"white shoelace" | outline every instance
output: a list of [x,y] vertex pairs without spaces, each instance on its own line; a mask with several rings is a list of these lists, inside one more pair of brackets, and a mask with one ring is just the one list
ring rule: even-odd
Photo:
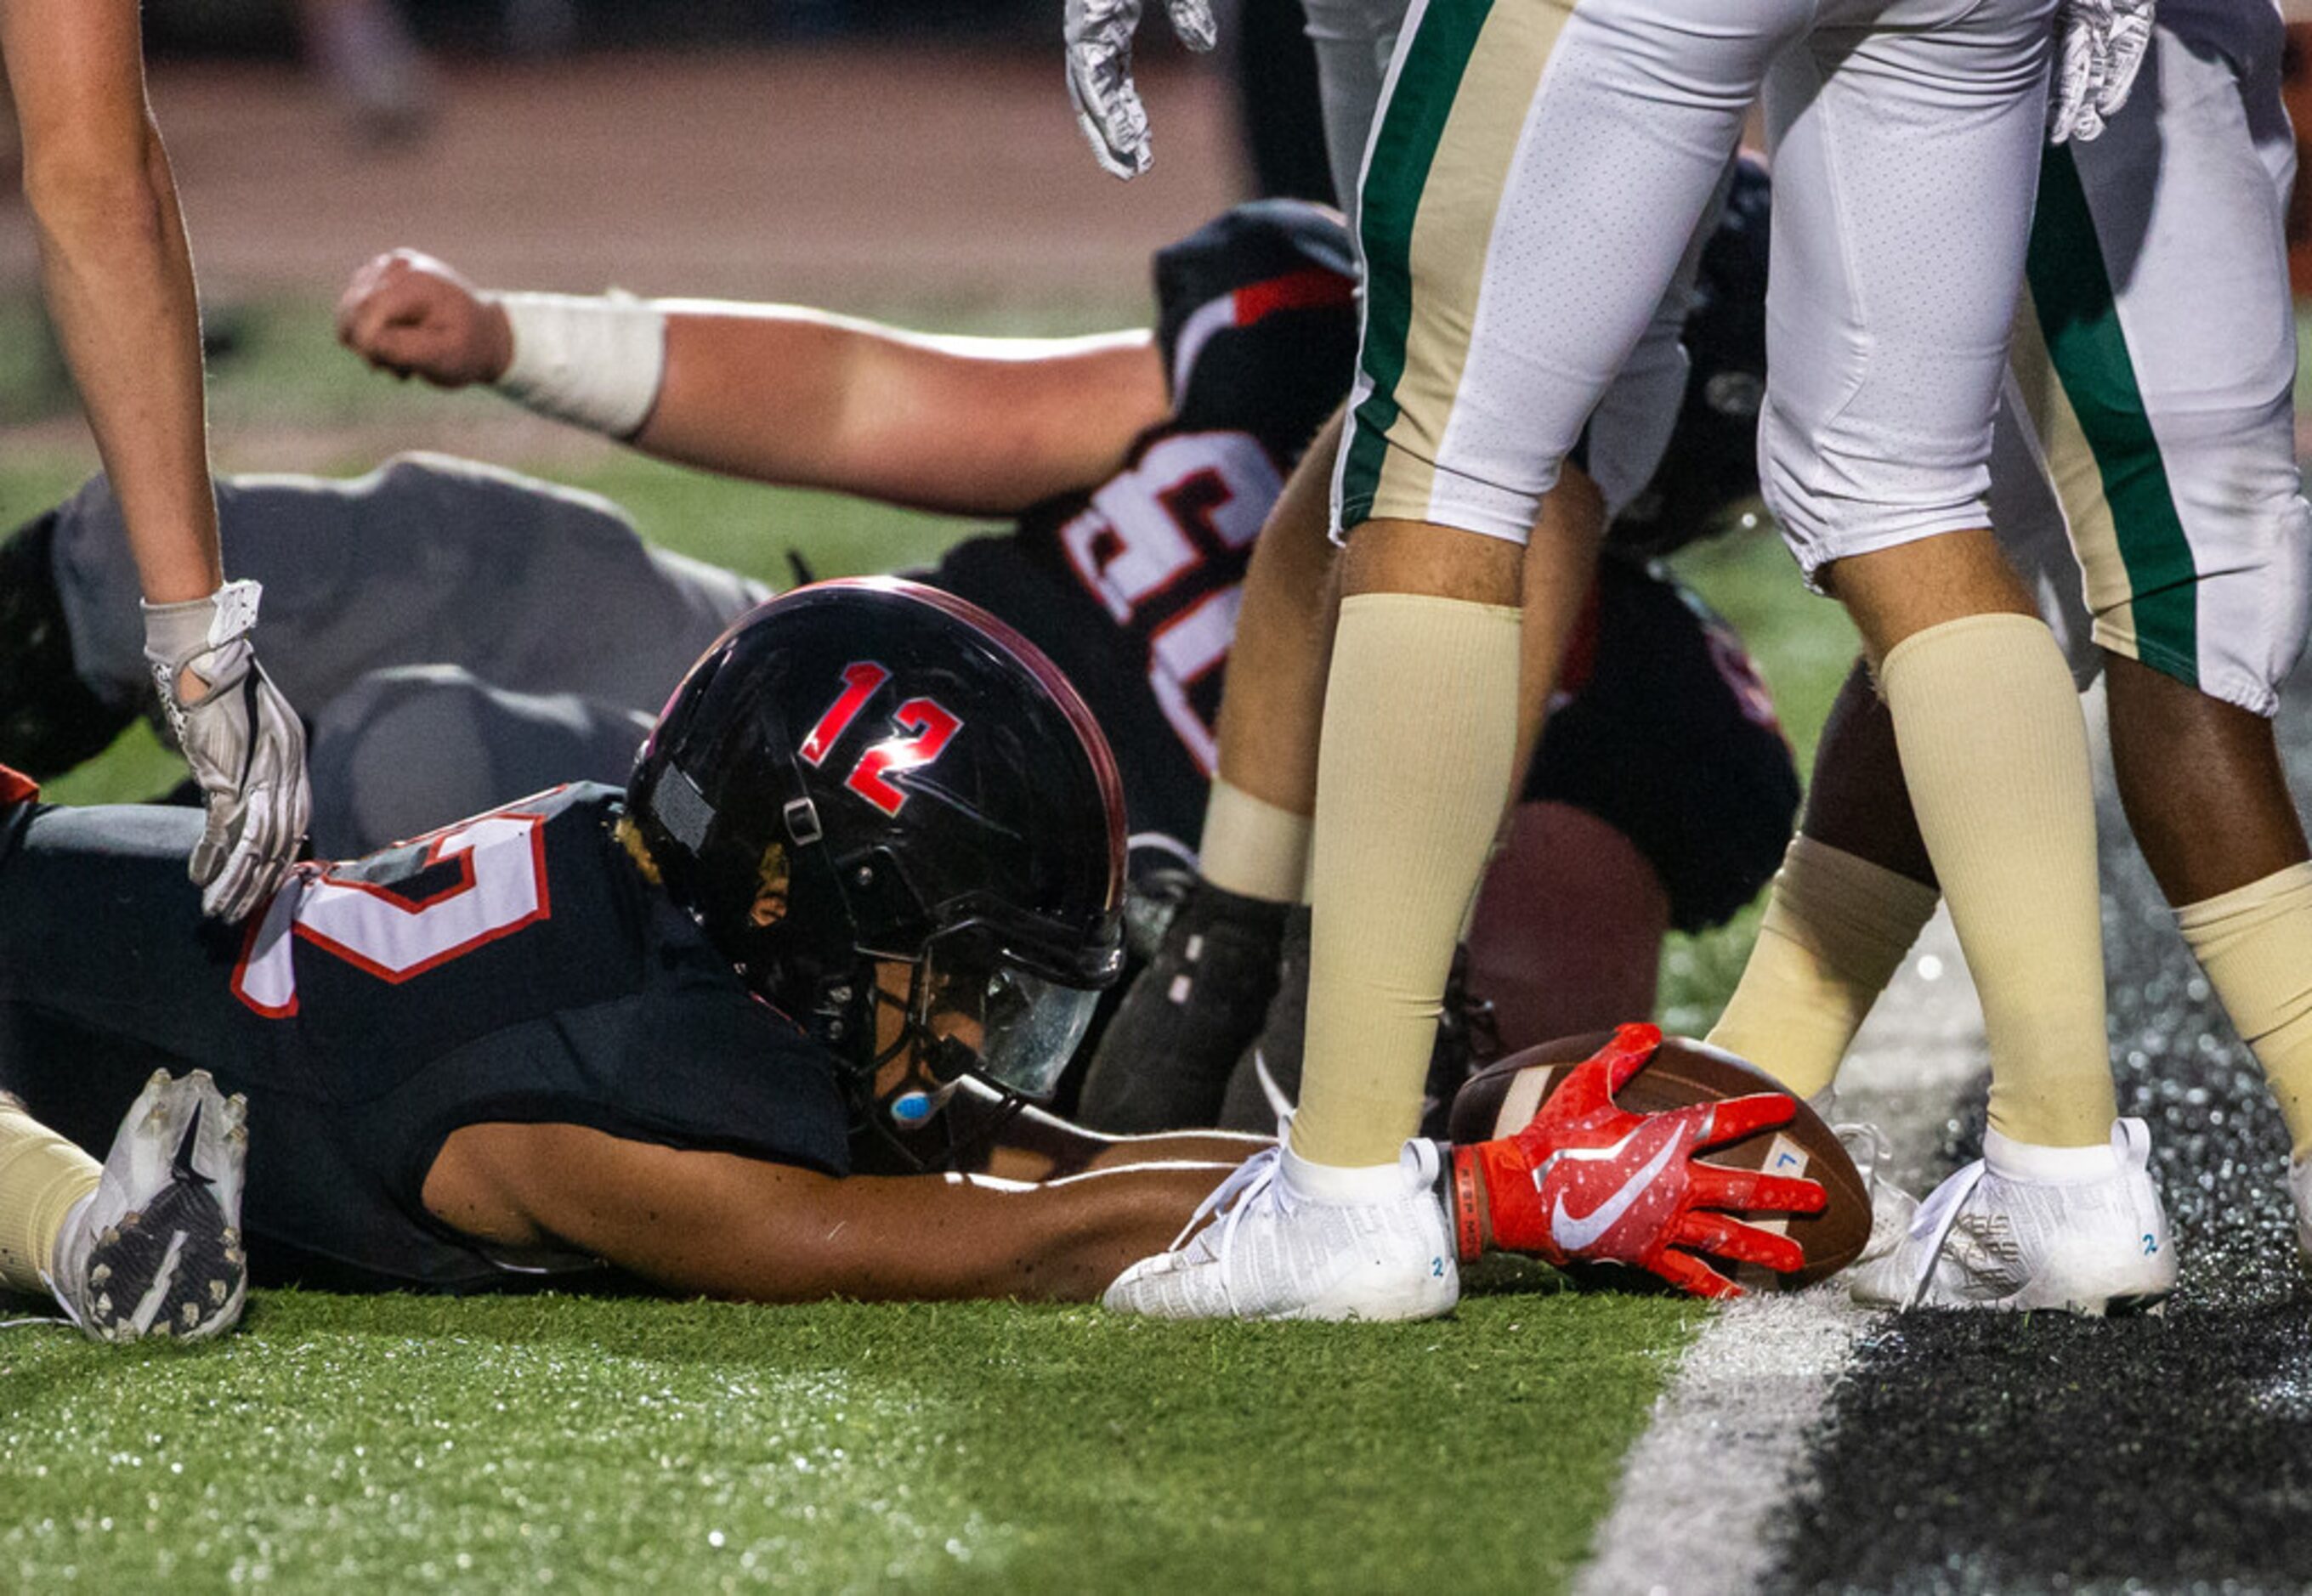
[[1914,1217],[1909,1232],[1911,1238],[1927,1240],[1905,1305],[1915,1306],[1923,1298],[1951,1229],[1985,1173],[1985,1163],[1979,1158],[1950,1177],[1922,1203]]
[[1281,1144],[1262,1149],[1233,1171],[1200,1203],[1169,1250],[1178,1252],[1205,1221],[1219,1213],[1215,1226],[1219,1232],[1217,1243],[1206,1242],[1220,1274],[1223,1296],[1232,1315],[1238,1312],[1230,1265],[1237,1232],[1247,1211],[1263,1201],[1273,1201],[1281,1212],[1291,1209],[1291,1192],[1280,1183]]

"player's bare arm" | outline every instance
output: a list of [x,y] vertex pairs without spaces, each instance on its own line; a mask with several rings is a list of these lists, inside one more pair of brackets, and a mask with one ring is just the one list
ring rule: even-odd
[[670,1289],[771,1303],[843,1296],[873,1300],[1001,1297],[1091,1301],[1132,1261],[1172,1240],[1225,1170],[1215,1164],[1146,1165],[1031,1184],[953,1174],[844,1178],[725,1154],[669,1149],[574,1126],[490,1124],[463,1128],[449,1138],[424,1188],[428,1209],[460,1232],[502,1246],[575,1248]]
[[209,824],[189,863],[209,915],[238,920],[256,905],[293,859],[309,819],[302,728],[250,652],[260,591],[254,583],[224,583],[207,459],[199,318],[190,256],[170,163],[144,96],[139,11],[133,0],[96,0],[67,6],[8,0],[0,4],[0,59],[7,63],[24,153],[24,190],[36,222],[47,301],[118,500],[145,602],[146,654],[173,733],[206,798]]
[[6,60],[24,152],[24,188],[39,237],[47,298],[109,474],[120,496],[147,599],[163,604],[205,597],[223,582],[207,469],[198,321],[189,252],[165,150],[144,99],[138,7],[128,0],[59,6],[31,0],[0,0],[0,53]]
[[[664,324],[661,368],[630,377],[635,396],[622,406],[643,415],[627,440],[650,454],[766,482],[830,489],[950,514],[1007,514],[1117,471],[1136,435],[1169,414],[1169,399],[1154,337],[1144,329],[1061,339],[953,337],[922,335],[809,308],[669,300],[648,307]],[[372,261],[355,275],[337,308],[339,339],[377,368],[448,388],[503,381],[515,366],[519,336],[506,297],[480,290],[438,259],[399,249]],[[588,353],[586,382],[616,365],[620,342]],[[601,301],[608,315],[631,315],[633,301]],[[568,301],[582,327],[595,301]]]

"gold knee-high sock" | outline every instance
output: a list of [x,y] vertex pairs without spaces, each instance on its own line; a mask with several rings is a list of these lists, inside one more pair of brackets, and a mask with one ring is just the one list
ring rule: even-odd
[[1230,893],[1267,902],[1292,903],[1300,901],[1307,875],[1313,819],[1253,797],[1216,774],[1211,784],[1200,845],[1199,871],[1204,879]]
[[1888,652],[1879,670],[1916,815],[1982,1001],[1992,1072],[1990,1124],[2013,1141],[2051,1147],[2092,1146],[2106,1140],[2116,1112],[2108,1061],[2093,804],[2084,721],[2071,678],[2052,634],[2037,618],[1992,613],[1944,624],[1913,635]]
[[1517,608],[1417,596],[1371,593],[1344,601],[1330,670],[1320,758],[1313,870],[1315,911],[1302,1095],[1291,1135],[1294,1152],[1313,1164],[1348,1166],[1390,1164],[1418,1123],[1423,1080],[1454,946],[1502,815],[1515,752],[1521,615]]
[[2312,1156],[2312,863],[2299,863],[2240,888],[2177,910],[2178,927],[2239,1033],[2253,1049],[2267,1077],[2290,1134],[2297,1160]]
[[21,1292],[46,1295],[43,1271],[53,1271],[56,1245],[65,1222],[74,1206],[97,1190],[102,1166],[75,1146],[41,1125],[14,1098],[0,1093],[0,1283]]
[[1793,838],[1775,878],[1754,947],[1723,1014],[1705,1040],[1759,1065],[1799,1097],[1813,1097],[1830,1085],[1854,1035],[1933,911],[1940,894],[1932,887],[1800,833]]

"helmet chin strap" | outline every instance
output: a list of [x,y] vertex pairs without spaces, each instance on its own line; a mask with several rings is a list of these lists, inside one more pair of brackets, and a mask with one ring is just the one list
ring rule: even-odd
[[[959,1170],[985,1152],[1029,1102],[1025,1096],[978,1073],[978,1055],[959,1040],[933,1033],[927,1021],[928,995],[924,989],[924,964],[913,962],[906,998],[894,997],[877,981],[867,981],[866,1026],[871,1035],[876,1014],[885,1006],[900,1009],[899,1031],[889,1044],[876,1051],[861,1078],[864,1123],[907,1165],[921,1173]],[[966,1075],[973,1076],[1000,1094],[1000,1101],[968,1138],[956,1136],[954,1117],[942,1112],[949,1096]],[[912,1049],[924,1074],[935,1083],[931,1090],[911,1082],[889,1095],[877,1092],[874,1082],[887,1066],[904,1058]],[[943,1134],[944,1149],[928,1157],[923,1149],[923,1139],[936,1120]]]

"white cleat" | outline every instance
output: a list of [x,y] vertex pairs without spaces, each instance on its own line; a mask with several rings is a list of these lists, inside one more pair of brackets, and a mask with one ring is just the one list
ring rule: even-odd
[[2117,1120],[2108,1147],[2048,1149],[2013,1142],[1994,1130],[1986,1134],[1984,1157],[1949,1178],[1913,1211],[1905,1234],[1888,1252],[1855,1267],[1850,1279],[1853,1299],[1867,1305],[1975,1307],[2008,1310],[2054,1309],[2092,1316],[2155,1306],[2173,1290],[2177,1272],[2164,1210],[2148,1169],[2149,1132],[2142,1120]]
[[1850,1273],[1875,1268],[1905,1240],[1918,1206],[1918,1199],[1889,1180],[1884,1172],[1893,1154],[1887,1135],[1874,1123],[1858,1121],[1832,1124],[1833,1132],[1856,1167],[1864,1182],[1871,1208],[1871,1231],[1862,1251],[1848,1267]]
[[67,1315],[92,1339],[126,1342],[149,1336],[197,1339],[217,1336],[238,1321],[246,1297],[247,1270],[240,1225],[247,1139],[245,1099],[222,1095],[207,1072],[196,1070],[180,1081],[157,1071],[127,1114],[105,1162],[98,1190],[69,1217],[58,1243],[53,1291]]
[[[1406,1144],[1396,1165],[1350,1173],[1310,1165],[1278,1145],[1253,1156],[1205,1199],[1170,1250],[1132,1265],[1108,1287],[1102,1301],[1111,1310],[1170,1319],[1205,1318],[1396,1321],[1438,1317],[1455,1307],[1459,1285],[1455,1246],[1442,1201],[1434,1189],[1440,1166],[1435,1143],[1417,1138]],[[1315,1194],[1309,1186],[1353,1184],[1363,1190]]]

